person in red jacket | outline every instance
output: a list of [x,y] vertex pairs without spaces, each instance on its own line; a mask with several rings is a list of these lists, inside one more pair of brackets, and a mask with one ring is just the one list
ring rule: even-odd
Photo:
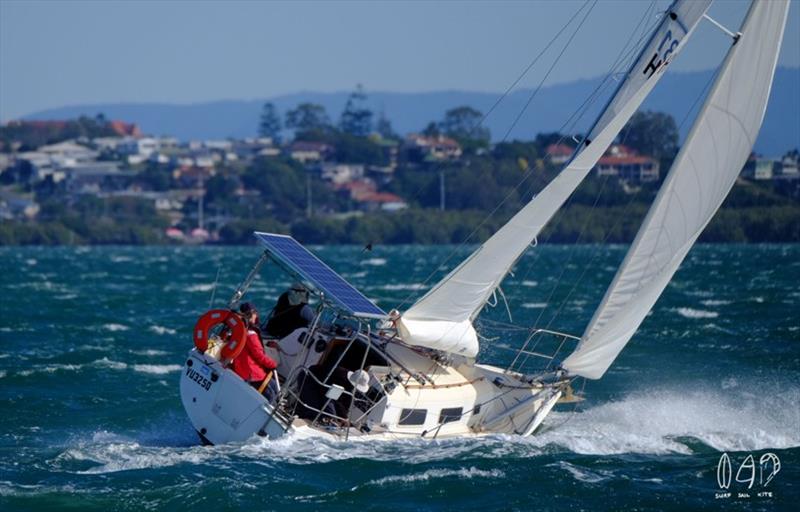
[[[258,390],[270,371],[276,370],[277,364],[272,358],[265,355],[259,330],[258,313],[254,306],[250,303],[243,303],[240,307],[240,312],[246,323],[248,328],[245,348],[241,352],[233,361],[233,368],[235,373]],[[264,396],[272,403],[279,392],[277,374],[273,373],[268,385],[263,392]]]

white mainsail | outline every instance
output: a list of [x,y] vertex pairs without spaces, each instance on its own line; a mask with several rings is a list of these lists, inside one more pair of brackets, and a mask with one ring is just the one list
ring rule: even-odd
[[764,117],[789,6],[788,0],[755,0],[743,24],[740,37],[730,49],[712,89],[625,259],[576,349],[561,365],[572,374],[594,379],[600,378],[633,335],[664,289],[696,240],[728,194],[750,153]]
[[397,324],[401,338],[407,343],[474,357],[479,349],[477,336],[472,323],[501,281],[547,223],[587,175],[658,81],[669,63],[679,52],[710,4],[712,0],[677,0],[672,5],[635,61],[582,144],[562,171],[530,202],[478,249],[402,315]]

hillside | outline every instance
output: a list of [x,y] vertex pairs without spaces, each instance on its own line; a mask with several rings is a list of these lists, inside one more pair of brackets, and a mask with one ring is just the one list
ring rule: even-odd
[[[334,119],[338,118],[350,91],[332,93],[302,92],[265,99],[217,101],[187,105],[148,103],[91,104],[50,109],[27,115],[25,119],[65,119],[102,112],[109,118],[137,122],[144,132],[159,135],[173,135],[183,140],[250,137],[255,135],[260,109],[264,101],[272,101],[282,113],[302,102],[310,102],[322,104]],[[376,112],[384,112],[399,133],[421,130],[430,120],[440,120],[447,109],[461,105],[470,105],[486,113],[499,94],[458,91],[443,91],[416,93],[375,92],[369,92],[369,103]],[[775,157],[800,144],[800,68],[778,68],[766,118],[755,146],[756,152]],[[599,83],[600,78],[565,83],[543,88],[510,135],[511,139],[532,139],[535,134],[560,130],[564,121]],[[644,108],[670,113],[679,123],[712,77],[710,71],[669,73],[665,76],[645,103]],[[524,89],[511,93],[486,121],[495,140],[501,139],[530,96],[532,90]],[[574,131],[584,130],[603,102],[598,101],[594,110],[587,113]],[[685,136],[691,122],[682,125],[681,135]]]

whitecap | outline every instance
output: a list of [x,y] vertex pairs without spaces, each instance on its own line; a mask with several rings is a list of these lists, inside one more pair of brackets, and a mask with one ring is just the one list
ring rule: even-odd
[[461,479],[484,478],[501,478],[505,476],[504,472],[497,469],[487,470],[483,470],[473,467],[468,468],[450,469],[430,469],[420,473],[405,475],[392,475],[373,480],[367,481],[363,485],[354,487],[350,490],[355,490],[359,487],[369,486],[372,485],[377,486],[394,485],[400,483],[407,483],[431,480],[431,479],[450,478],[455,477]]
[[417,283],[405,284],[402,283],[398,284],[387,284],[376,288],[383,290],[391,291],[412,290],[421,290],[426,288],[426,285],[422,283]]
[[174,372],[180,371],[182,366],[176,365],[164,365],[142,364],[133,364],[133,369],[138,372],[144,373],[155,374],[159,375]]
[[92,363],[93,366],[97,367],[114,369],[115,370],[121,370],[127,368],[128,365],[126,363],[112,360],[110,360],[106,357],[103,358]]
[[177,331],[174,329],[158,325],[153,325],[149,327],[150,331],[155,333],[161,335],[167,334],[172,335],[176,334]]
[[195,284],[187,287],[185,291],[190,292],[206,292],[210,291],[214,288],[214,284]]
[[133,350],[130,352],[137,355],[150,356],[161,356],[166,355],[169,353],[163,350],[149,349],[144,350]]
[[109,259],[114,263],[121,263],[133,261],[133,257],[123,256],[113,256]]
[[523,308],[530,309],[540,309],[548,307],[546,302],[537,302],[535,303],[524,303],[521,305]]
[[[602,455],[629,453],[664,454],[670,453],[691,454],[692,450],[681,438],[693,438],[719,451],[748,451],[772,448],[780,449],[800,446],[800,432],[795,428],[800,422],[800,411],[796,406],[800,397],[800,388],[780,386],[781,392],[777,393],[764,383],[748,382],[726,390],[665,389],[633,394],[620,400],[597,405],[579,413],[553,412],[545,421],[545,425],[556,425],[551,429],[546,428],[528,441],[539,446],[557,445],[579,454]],[[762,393],[754,395],[734,390],[761,389]]]
[[383,258],[371,258],[361,261],[362,266],[363,265],[378,266],[383,266],[386,264],[387,260]]
[[685,307],[677,308],[677,313],[686,318],[693,319],[716,318],[719,316],[719,313],[712,311],[698,310],[690,308]]
[[127,326],[122,324],[113,323],[103,324],[102,328],[111,332],[126,331],[130,329],[131,328]]
[[701,301],[701,305],[702,304],[709,307],[729,305],[732,304],[730,300],[708,299],[709,300],[705,300]]
[[610,472],[601,470],[593,471],[583,468],[578,467],[565,461],[559,461],[558,466],[566,470],[577,480],[586,483],[598,483],[610,479],[612,476]]
[[0,370],[0,378],[4,378],[7,375],[7,371],[5,370]]
[[525,280],[520,284],[523,286],[530,287],[534,287],[538,286],[538,282],[536,281],[529,280]]
[[36,259],[32,258],[28,259],[26,259],[25,262],[28,266],[35,266],[38,262]]

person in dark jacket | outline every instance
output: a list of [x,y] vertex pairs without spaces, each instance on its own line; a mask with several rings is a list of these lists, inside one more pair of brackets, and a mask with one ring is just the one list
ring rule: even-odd
[[297,329],[309,326],[313,321],[315,316],[315,312],[308,303],[309,299],[309,293],[307,288],[300,283],[294,283],[289,289],[280,296],[265,326],[265,330],[268,335],[280,339],[285,337]]
[[251,303],[243,303],[240,307],[240,312],[247,325],[248,330],[245,347],[239,355],[233,361],[234,372],[256,389],[260,387],[266,378],[269,372],[273,372],[268,384],[262,394],[273,403],[279,391],[277,373],[274,372],[278,365],[273,359],[265,355],[261,339],[260,330],[258,324],[258,312]]

